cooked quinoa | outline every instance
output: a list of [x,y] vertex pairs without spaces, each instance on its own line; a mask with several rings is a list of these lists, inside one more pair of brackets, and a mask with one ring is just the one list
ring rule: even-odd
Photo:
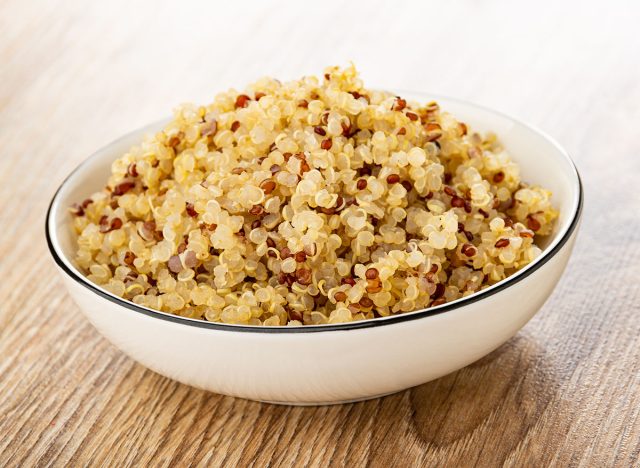
[[91,281],[116,295],[140,305],[189,318],[228,323],[272,326],[338,323],[394,315],[443,304],[474,293],[500,281],[534,260],[541,252],[536,242],[551,231],[558,212],[552,207],[550,191],[521,182],[518,168],[492,134],[480,135],[432,102],[424,104],[409,102],[393,94],[364,88],[354,67],[327,69],[322,78],[308,77],[287,83],[265,77],[240,93],[234,90],[217,95],[210,106],[181,105],[163,130],[149,137],[114,162],[106,188],[72,207],[74,229],[78,235],[76,263]]

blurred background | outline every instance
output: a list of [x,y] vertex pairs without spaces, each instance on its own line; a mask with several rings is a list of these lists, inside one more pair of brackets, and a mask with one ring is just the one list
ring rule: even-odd
[[[78,132],[62,137],[70,159],[87,153],[124,132],[167,114],[175,104],[185,101],[208,102],[217,91],[244,85],[265,74],[285,80],[322,72],[324,66],[354,62],[368,85],[425,91],[467,99],[504,111],[543,127],[569,147],[578,159],[586,132],[590,133],[589,145],[609,145],[611,139],[599,137],[630,130],[640,95],[638,91],[640,36],[634,32],[640,14],[632,2],[613,2],[605,8],[601,2],[545,1],[528,4],[491,0],[443,2],[326,1],[318,2],[269,1],[193,2],[110,1],[106,2],[43,1],[27,2],[4,0],[6,14],[0,16],[2,58],[0,98],[4,107],[3,130],[12,132],[53,131],[61,124]],[[627,100],[614,101],[620,90],[625,90]],[[601,114],[597,122],[589,117]]]
[[[0,1],[0,275],[0,465],[86,461],[110,465],[125,460],[204,462],[297,461],[384,463],[389,452],[410,463],[465,464],[476,459],[480,464],[633,466],[640,452],[640,365],[637,338],[640,334],[640,193],[637,189],[640,172],[640,8],[635,1],[563,1],[512,2],[495,0],[419,1],[216,1]],[[44,215],[51,196],[67,173],[94,151],[123,134],[165,116],[180,102],[208,103],[218,91],[242,87],[264,75],[289,80],[350,61],[355,62],[367,86],[421,91],[464,99],[499,110],[543,129],[567,148],[580,170],[586,190],[584,217],[573,258],[552,298],[518,336],[487,358],[448,377],[381,400],[325,409],[271,407],[206,393],[169,381],[134,363],[98,336],[63,292],[43,239]],[[244,458],[248,439],[264,441]],[[280,433],[291,439],[280,445]],[[105,444],[121,448],[104,451]]]

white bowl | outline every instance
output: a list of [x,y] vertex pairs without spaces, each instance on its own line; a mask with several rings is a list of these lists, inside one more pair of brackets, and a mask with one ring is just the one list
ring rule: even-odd
[[327,404],[363,400],[395,392],[430,381],[470,364],[501,345],[526,324],[549,296],[564,270],[574,244],[582,206],[582,188],[576,168],[564,150],[547,135],[502,114],[461,101],[404,92],[402,96],[424,102],[436,98],[442,107],[476,130],[496,132],[513,159],[519,163],[523,180],[540,184],[552,190],[560,215],[555,230],[537,260],[505,280],[472,296],[436,307],[401,315],[346,324],[293,327],[258,327],[220,324],[184,318],[142,307],[115,296],[88,281],[73,263],[75,238],[70,228],[68,207],[103,187],[113,161],[142,139],[143,134],[158,130],[164,122],[156,123],[122,137],[97,152],[71,173],[54,196],[47,215],[46,230],[48,245],[68,289],[80,309],[103,335],[124,352],[148,368],[186,384],[215,392],[249,399],[290,404]]

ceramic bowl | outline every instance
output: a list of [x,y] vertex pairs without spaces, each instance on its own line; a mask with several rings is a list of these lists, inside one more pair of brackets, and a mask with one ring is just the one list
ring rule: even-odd
[[567,154],[553,139],[532,127],[494,111],[457,100],[404,92],[402,96],[424,102],[436,99],[442,107],[475,130],[496,132],[513,159],[520,165],[523,179],[551,189],[560,217],[539,258],[504,281],[471,296],[436,307],[395,316],[345,324],[293,327],[258,327],[221,324],[184,318],[142,307],[115,296],[88,281],[73,263],[75,238],[70,228],[69,206],[103,187],[113,161],[142,139],[143,134],[159,130],[164,122],[158,122],[124,136],[95,153],[70,174],[54,196],[47,215],[46,232],[49,248],[69,292],[84,315],[112,343],[141,364],[167,377],[210,391],[255,400],[291,404],[328,404],[363,400],[392,393],[430,381],[468,365],[500,346],[528,322],[549,296],[563,273],[575,241],[582,205],[582,188],[577,170]]

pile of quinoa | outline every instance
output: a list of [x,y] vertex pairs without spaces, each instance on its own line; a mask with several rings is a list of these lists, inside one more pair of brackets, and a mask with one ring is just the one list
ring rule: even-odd
[[116,295],[140,305],[189,318],[228,323],[271,326],[339,323],[394,315],[443,304],[474,293],[500,281],[534,260],[542,252],[535,242],[551,232],[557,213],[550,203],[550,191],[521,182],[518,168],[492,134],[479,135],[431,102],[419,105],[387,92],[365,89],[354,67],[329,67],[322,78],[308,77],[287,83],[263,78],[240,93],[234,90],[217,95],[210,106],[183,105],[175,110],[173,120],[160,132],[149,137],[114,162],[106,188],[73,207],[73,227],[77,235],[77,264],[91,281]]

